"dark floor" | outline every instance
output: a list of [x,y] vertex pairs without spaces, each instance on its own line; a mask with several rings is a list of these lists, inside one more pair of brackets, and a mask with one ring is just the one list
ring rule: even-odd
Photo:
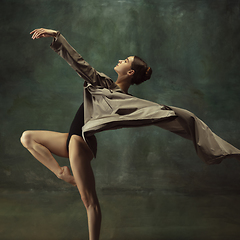
[[[206,240],[240,240],[240,195],[205,195],[193,196],[169,193],[141,195],[140,193],[126,195],[122,194],[107,195],[99,194],[100,203],[102,208],[103,215],[101,239],[128,240],[132,240],[136,239],[141,240]],[[0,240],[7,240],[75,240],[88,239],[86,213],[77,191],[53,192],[39,191],[19,192],[6,190],[2,190],[0,197]]]

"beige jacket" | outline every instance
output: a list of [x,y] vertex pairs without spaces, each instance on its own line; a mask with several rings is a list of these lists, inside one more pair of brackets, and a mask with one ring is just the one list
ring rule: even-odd
[[82,136],[89,146],[96,158],[97,146],[96,139],[94,134],[101,131],[121,128],[126,127],[136,127],[150,125],[155,125],[175,133],[183,137],[193,141],[198,156],[208,164],[220,163],[225,157],[234,155],[240,157],[240,151],[211,132],[207,125],[190,112],[181,108],[170,107],[134,97],[134,96],[125,93],[106,75],[97,71],[86,62],[82,57],[66,40],[62,35],[58,32],[50,47],[64,59],[65,59],[72,68],[85,80],[84,85],[84,120],[85,124],[82,129]]

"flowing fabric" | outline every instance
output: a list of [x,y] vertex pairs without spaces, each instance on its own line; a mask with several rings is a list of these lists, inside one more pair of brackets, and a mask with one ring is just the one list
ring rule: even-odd
[[90,148],[96,158],[97,146],[97,142],[94,134],[101,131],[117,129],[125,127],[137,127],[150,125],[154,125],[170,131],[192,141],[199,157],[207,164],[217,164],[227,157],[233,157],[240,158],[240,150],[236,148],[213,133],[206,124],[192,113],[184,109],[163,105],[138,98],[123,92],[108,76],[97,71],[86,62],[82,57],[67,41],[59,32],[51,44],[51,48],[57,53],[85,80],[84,85],[84,125],[82,128],[82,136]]

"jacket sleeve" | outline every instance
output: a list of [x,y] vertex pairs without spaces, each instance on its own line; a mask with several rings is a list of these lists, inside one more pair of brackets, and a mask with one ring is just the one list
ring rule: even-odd
[[95,70],[91,65],[86,62],[83,58],[67,41],[60,33],[58,30],[56,37],[53,40],[50,46],[54,51],[64,59],[65,59],[70,66],[88,83],[92,84],[94,86],[100,86],[106,88],[111,88],[111,86],[114,82],[106,75]]

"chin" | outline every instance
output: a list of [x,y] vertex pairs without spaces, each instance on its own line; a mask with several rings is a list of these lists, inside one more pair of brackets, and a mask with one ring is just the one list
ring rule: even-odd
[[114,67],[114,70],[117,74],[118,72],[116,68],[118,67]]

